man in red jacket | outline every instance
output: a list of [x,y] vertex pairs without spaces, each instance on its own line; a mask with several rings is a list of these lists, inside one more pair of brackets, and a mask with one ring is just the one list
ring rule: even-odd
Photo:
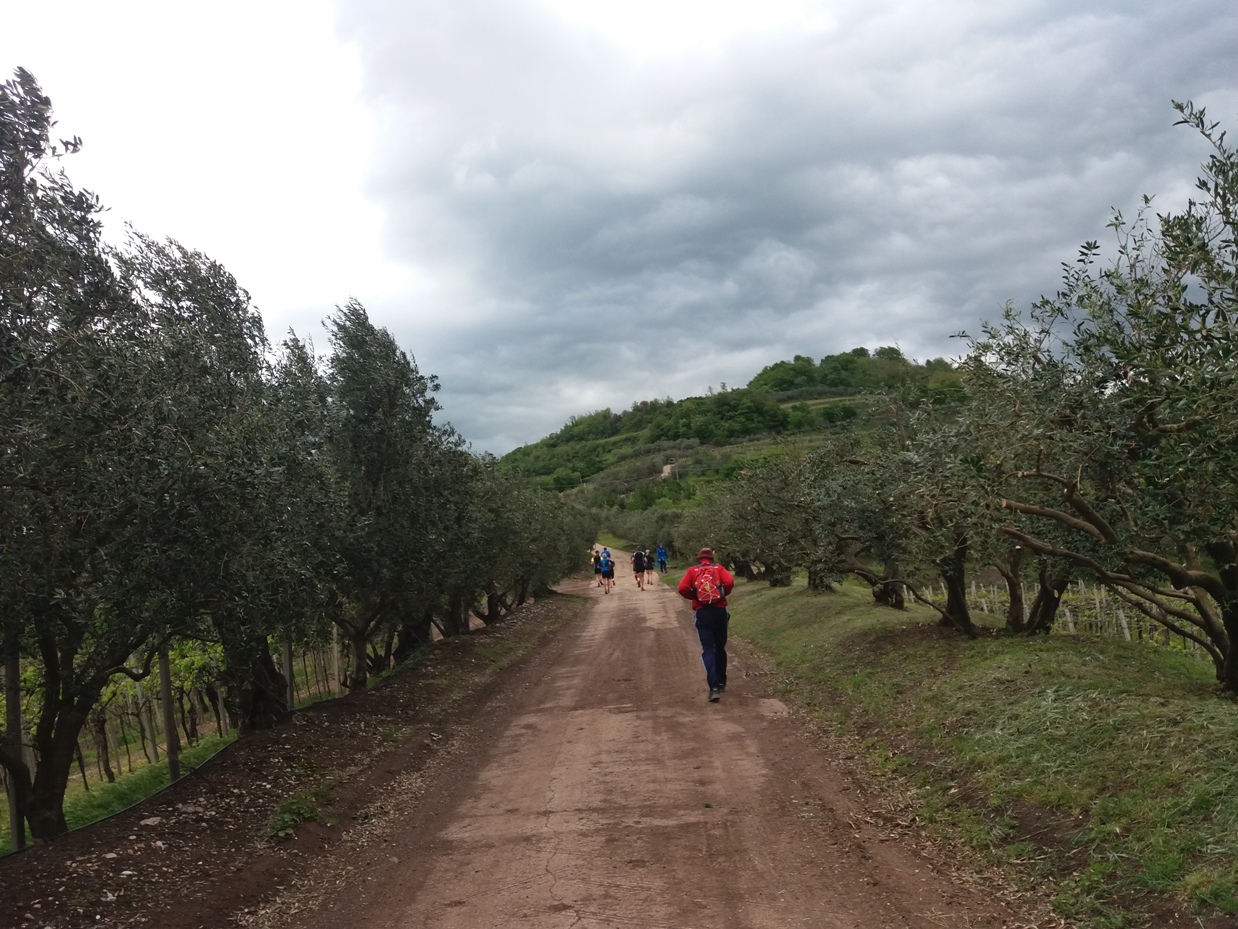
[[726,596],[734,587],[734,577],[724,566],[715,563],[712,548],[705,547],[698,552],[697,563],[686,571],[678,586],[679,595],[692,601],[695,612],[695,625],[702,647],[702,659],[706,673],[710,702],[717,702],[727,685],[727,654],[725,649],[729,617],[726,607]]

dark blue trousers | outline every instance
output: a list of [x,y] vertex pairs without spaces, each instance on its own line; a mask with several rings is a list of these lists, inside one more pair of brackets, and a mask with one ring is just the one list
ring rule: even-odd
[[704,606],[695,612],[695,627],[702,646],[702,659],[706,674],[708,686],[711,690],[720,687],[725,687],[727,682],[727,660],[726,645],[728,634],[729,614],[724,607]]

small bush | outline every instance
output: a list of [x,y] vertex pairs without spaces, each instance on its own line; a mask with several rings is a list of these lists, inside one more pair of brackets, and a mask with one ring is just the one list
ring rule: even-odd
[[274,838],[288,838],[295,834],[296,827],[305,822],[320,820],[320,806],[325,798],[325,790],[317,789],[292,795],[281,804],[267,828],[267,836]]

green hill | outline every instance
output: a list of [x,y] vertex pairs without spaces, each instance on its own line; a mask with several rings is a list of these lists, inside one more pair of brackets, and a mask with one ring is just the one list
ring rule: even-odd
[[640,510],[656,505],[677,507],[694,497],[700,484],[728,476],[790,441],[811,445],[839,432],[862,429],[877,409],[876,397],[891,390],[924,394],[947,393],[958,385],[958,373],[942,358],[920,364],[905,358],[897,348],[883,347],[871,353],[863,347],[816,361],[803,355],[767,366],[744,387],[724,390],[703,397],[639,401],[623,412],[604,409],[572,418],[561,430],[537,442],[514,450],[502,458],[501,465],[530,477],[547,489],[567,493],[592,506]]

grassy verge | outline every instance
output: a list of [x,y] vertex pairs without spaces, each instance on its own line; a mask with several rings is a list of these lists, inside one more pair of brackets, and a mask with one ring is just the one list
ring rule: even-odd
[[[66,794],[64,810],[66,820],[70,829],[75,829],[123,810],[157,792],[169,783],[168,762],[164,759],[157,763],[146,764],[120,776],[112,783],[95,784],[89,791],[77,790]],[[208,737],[200,740],[196,745],[183,750],[180,757],[182,773],[200,764],[231,742],[234,738]],[[0,826],[0,854],[11,850],[11,838],[7,814]]]
[[623,552],[631,550],[633,544],[628,541],[624,540],[609,532],[603,531],[598,534],[598,543],[603,546],[609,548],[614,552]]
[[924,820],[965,836],[976,848],[1032,882],[1051,881],[1060,913],[1084,926],[1111,928],[1142,925],[1167,902],[1206,915],[1238,913],[1238,706],[1216,694],[1210,665],[1169,649],[1108,638],[1060,635],[1031,639],[986,635],[972,642],[936,627],[933,616],[917,609],[902,613],[874,606],[866,588],[845,587],[837,594],[813,596],[802,586],[780,589],[741,583],[732,602],[732,632],[756,644],[776,667],[788,696],[833,730],[865,738],[873,756],[904,778]]

